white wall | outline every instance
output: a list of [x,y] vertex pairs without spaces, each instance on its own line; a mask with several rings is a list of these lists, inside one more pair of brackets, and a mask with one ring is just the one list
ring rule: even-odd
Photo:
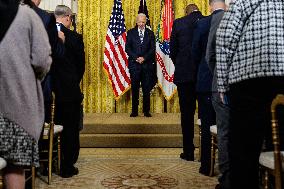
[[56,6],[58,5],[62,5],[62,4],[67,6],[70,7],[73,13],[77,14],[77,0],[41,0],[41,2],[39,6],[41,8],[45,10],[52,11],[54,11]]

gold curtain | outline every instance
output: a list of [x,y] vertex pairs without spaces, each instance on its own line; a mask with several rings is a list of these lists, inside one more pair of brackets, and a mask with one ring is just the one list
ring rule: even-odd
[[[123,112],[131,112],[131,94],[130,90],[123,95],[117,102],[115,102],[111,86],[103,69],[102,63],[103,61],[103,54],[106,34],[114,2],[114,0],[78,0],[78,5],[77,26],[79,33],[83,34],[86,57],[86,69],[82,84],[82,89],[85,97],[84,100],[84,111],[91,113],[102,113]],[[208,15],[209,11],[208,0],[173,0],[175,19],[184,16],[184,8],[190,3],[195,3],[204,15]],[[122,0],[123,8],[125,19],[126,28],[129,29],[135,26],[135,21],[138,11],[140,0]],[[161,0],[147,0],[147,5],[152,29],[155,33],[160,18]],[[160,88],[156,88],[151,95],[151,112],[160,113],[164,111],[164,98],[161,92]],[[171,100],[167,102],[167,112],[179,112],[178,97],[176,93]],[[140,112],[143,106],[139,106]]]

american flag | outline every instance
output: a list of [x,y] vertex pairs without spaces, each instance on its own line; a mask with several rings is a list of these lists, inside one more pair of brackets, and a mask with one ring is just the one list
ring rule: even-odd
[[104,53],[104,58],[103,65],[113,89],[114,94],[114,98],[117,100],[130,88],[131,84],[130,76],[128,68],[128,56],[126,52],[125,53],[126,33],[125,21],[124,17],[121,0],[115,0],[112,13],[110,19],[107,33],[106,38]]

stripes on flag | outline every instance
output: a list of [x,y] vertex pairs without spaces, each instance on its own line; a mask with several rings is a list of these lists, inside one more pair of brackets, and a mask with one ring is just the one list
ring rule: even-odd
[[128,66],[128,56],[125,51],[126,35],[126,30],[124,17],[121,0],[115,0],[112,13],[110,19],[107,33],[106,38],[104,53],[104,57],[103,66],[107,74],[109,80],[113,89],[114,97],[117,100],[130,88],[131,84],[130,76]]
[[158,84],[160,87],[163,93],[166,100],[170,100],[176,92],[176,85],[173,83],[174,73],[175,68],[173,63],[169,56],[170,52],[169,44],[170,42],[170,37],[172,29],[173,21],[173,17],[172,0],[162,0],[161,5],[161,13],[160,22],[157,30],[156,45],[156,50],[157,70]]

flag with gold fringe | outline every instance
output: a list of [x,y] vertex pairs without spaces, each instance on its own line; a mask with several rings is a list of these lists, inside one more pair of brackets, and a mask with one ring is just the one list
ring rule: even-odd
[[121,0],[115,0],[114,3],[113,10],[111,15],[107,32],[104,53],[104,57],[103,66],[107,74],[109,80],[113,89],[114,97],[117,100],[130,88],[131,84],[130,76],[128,66],[128,56],[125,50],[126,36],[127,35],[126,30],[125,21],[122,6]]
[[170,37],[172,29],[173,21],[174,17],[172,5],[172,0],[162,0],[161,3],[161,11],[160,22],[158,26],[156,37],[156,52],[157,70],[158,84],[160,87],[166,100],[170,100],[172,98],[176,91],[176,86],[173,82],[174,76],[174,72],[175,68],[173,63],[169,56],[170,52]]

